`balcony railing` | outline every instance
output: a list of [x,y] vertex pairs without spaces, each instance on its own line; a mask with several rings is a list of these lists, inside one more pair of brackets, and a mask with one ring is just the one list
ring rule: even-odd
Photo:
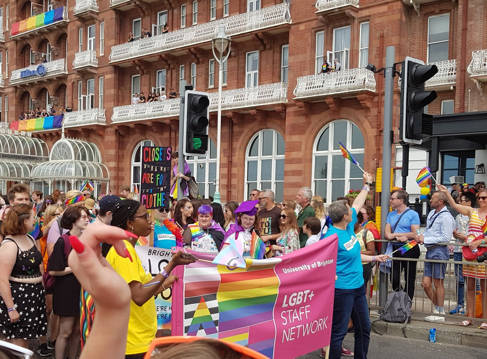
[[82,126],[91,125],[105,125],[106,123],[105,110],[103,109],[96,108],[92,109],[72,112],[66,112],[64,115],[64,127],[66,128]]
[[456,59],[451,59],[453,60],[448,60],[431,63],[431,64],[435,64],[438,68],[438,73],[433,77],[425,83],[425,88],[433,89],[447,89],[456,84]]
[[17,84],[23,84],[49,78],[56,77],[67,74],[65,63],[65,58],[60,59],[36,65],[32,65],[28,67],[12,71],[10,80],[10,84],[14,85]]
[[291,22],[289,7],[288,3],[282,3],[277,5],[267,7],[257,11],[245,13],[182,29],[114,46],[111,48],[110,61],[115,62],[152,54],[159,53],[197,44],[211,41],[214,36],[216,30],[220,24],[224,24],[226,34],[231,36],[289,23]]
[[[283,83],[276,83],[259,86],[254,88],[244,88],[222,91],[222,110],[227,110],[253,107],[269,105],[287,102],[286,93],[287,95],[287,84]],[[174,117],[179,115],[179,110],[180,98],[176,99],[169,99],[161,101],[116,107],[113,108],[112,122],[117,123]],[[210,100],[210,111],[213,112],[217,111],[218,101],[218,92],[213,92],[209,94]]]
[[128,3],[129,3],[133,0],[110,0],[110,6],[113,7],[123,4]]
[[96,0],[76,0],[76,3],[74,9],[74,14],[76,15],[80,15],[87,12],[98,12],[99,10],[98,5]]
[[19,37],[38,31],[43,30],[52,26],[61,24],[67,22],[67,7],[60,7],[44,13],[29,17],[29,18],[13,23],[10,32],[10,37],[15,38]]
[[5,38],[3,30],[4,29],[0,29],[0,42],[5,42]]
[[73,68],[75,69],[79,69],[89,67],[97,67],[98,65],[98,61],[95,50],[88,50],[76,53],[75,54],[75,58],[73,62]]
[[320,97],[332,95],[354,93],[365,91],[376,92],[376,85],[374,73],[364,68],[353,68],[339,71],[300,77],[297,78],[297,85],[293,92],[296,99],[302,99]]
[[481,81],[487,81],[487,49],[483,50],[473,51],[472,54],[472,60],[468,66],[467,71],[471,78]]
[[351,6],[359,8],[359,0],[317,0],[315,4],[316,10],[317,8],[317,13],[323,13],[329,11],[335,10],[344,7]]

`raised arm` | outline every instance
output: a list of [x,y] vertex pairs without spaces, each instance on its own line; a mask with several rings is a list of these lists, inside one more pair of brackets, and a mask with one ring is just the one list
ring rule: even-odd
[[358,213],[363,206],[367,198],[368,193],[370,189],[369,185],[372,184],[373,180],[373,176],[366,172],[363,175],[363,176],[365,183],[365,184],[360,193],[358,194],[353,203],[352,206],[356,211]]
[[466,215],[470,217],[473,209],[470,207],[457,204],[446,187],[444,185],[438,184],[437,186],[439,190],[447,195],[448,201],[451,207],[461,214]]

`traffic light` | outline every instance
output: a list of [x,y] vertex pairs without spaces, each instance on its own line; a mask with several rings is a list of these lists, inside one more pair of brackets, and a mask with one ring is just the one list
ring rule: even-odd
[[424,114],[424,107],[433,101],[437,96],[436,91],[425,91],[425,82],[434,76],[438,71],[437,65],[426,65],[420,60],[408,57],[406,57],[403,68],[401,87],[401,98],[400,125],[401,141],[414,144],[421,144],[424,136],[432,134],[432,116]]
[[209,104],[209,99],[208,94],[191,90],[185,92],[184,113],[184,141],[183,146],[185,155],[199,155],[206,154],[208,147]]

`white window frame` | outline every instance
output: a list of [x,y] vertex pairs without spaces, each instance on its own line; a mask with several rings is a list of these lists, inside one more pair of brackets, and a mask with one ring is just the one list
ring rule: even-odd
[[289,46],[290,45],[286,44],[281,46],[281,74],[280,78],[281,82],[287,83],[288,81],[288,69],[289,61],[288,63],[289,57]]
[[5,95],[4,98],[5,114],[5,122],[8,122],[8,116],[9,106],[8,99],[8,95]]
[[181,90],[181,84],[184,79],[185,81],[185,65],[180,65],[179,68],[179,90]]
[[0,94],[0,122],[6,122],[6,121],[3,115],[3,98]]
[[47,7],[46,5],[47,10],[45,11],[50,11],[54,9],[54,1],[50,0],[47,0]]
[[192,85],[194,90],[196,90],[197,76],[197,67],[196,63],[191,63],[190,71],[191,73],[191,85]]
[[[131,99],[134,95],[135,94],[140,94],[141,84],[141,76],[140,74],[136,74],[131,76]],[[134,82],[138,77],[138,91],[134,91]]]
[[[317,180],[326,182],[326,198],[323,199],[328,204],[335,200],[337,196],[342,196],[350,191],[350,181],[353,180],[361,181],[362,177],[350,177],[350,171],[352,165],[350,161],[345,161],[344,178],[332,178],[333,159],[341,161],[345,160],[341,157],[341,150],[338,148],[334,149],[334,126],[339,121],[347,121],[347,129],[346,140],[344,144],[346,147],[353,155],[364,154],[364,148],[352,148],[352,126],[356,126],[359,131],[361,130],[351,121],[343,119],[339,119],[329,123],[322,128],[314,139],[313,145],[312,168],[312,186],[311,186],[313,193],[317,194],[316,187]],[[322,157],[327,156],[327,172],[324,178],[315,178],[316,157],[318,156]],[[328,149],[324,151],[317,151],[318,142],[327,128],[328,130]],[[332,194],[332,188],[333,180],[344,180],[344,194]],[[361,132],[364,142],[365,138]]]
[[46,45],[46,61],[49,62],[53,61],[53,57],[52,48],[49,42]]
[[[211,138],[207,138],[209,139],[209,149],[204,156],[189,156],[186,161],[191,169],[191,175],[195,178],[199,188],[199,193],[202,197],[207,198],[214,195],[215,187],[215,179],[210,179],[210,165],[213,165],[215,169],[215,177],[216,175],[216,146],[214,142]],[[198,171],[203,168],[205,172],[204,182],[198,182]]]
[[8,78],[9,76],[9,61],[8,50],[9,49],[5,50],[5,78]]
[[[151,140],[146,140],[140,141],[134,148],[132,152],[131,161],[131,169],[130,174],[131,182],[130,189],[131,187],[131,192],[134,192],[135,186],[136,185],[137,185],[139,192],[140,190],[141,178],[138,179],[138,181],[135,181],[134,176],[134,168],[139,168],[139,174],[141,175],[142,170],[141,165],[142,167],[142,147],[145,146],[154,146],[154,142]],[[139,148],[140,146],[140,161],[135,162],[135,157],[136,153]]]
[[31,48],[29,50],[29,65],[32,65],[36,63],[35,55],[35,51]]
[[99,29],[100,33],[99,40],[99,50],[100,56],[103,56],[104,54],[104,21],[102,21],[101,23],[100,21],[100,25]]
[[87,45],[86,49],[88,50],[95,51],[96,47],[96,28],[95,24],[94,24],[87,26],[87,32],[86,30],[87,36]]
[[210,21],[211,21],[216,19],[216,13],[217,7],[216,0],[210,0],[210,4],[209,15]]
[[[1,5],[0,8],[0,31],[3,32],[4,30],[3,12],[3,8]],[[0,110],[1,108],[1,102],[0,104]]]
[[[136,18],[132,20],[132,33],[133,37],[135,40],[141,38],[142,30],[142,22],[141,18]],[[140,32],[138,36],[136,36],[136,24],[139,24],[139,32]]]
[[77,84],[77,89],[78,107],[78,111],[82,111],[83,109],[83,97],[82,86],[82,82],[80,79]]
[[[368,63],[368,59],[370,35],[370,23],[368,21],[360,23],[360,27],[359,48],[359,68],[367,67]],[[367,38],[363,38],[363,27],[365,27],[366,25],[368,29],[367,32],[368,35]],[[362,53],[366,54],[366,61],[362,61]],[[364,42],[361,40],[366,40],[366,46],[363,46],[362,42]]]
[[216,63],[215,59],[209,59],[208,76],[208,88],[214,88],[215,86],[215,63]]
[[98,80],[99,80],[98,89],[99,94],[98,99],[98,108],[102,110],[104,107],[104,76],[100,76]]
[[[0,51],[0,78],[3,78],[3,51]],[[0,113],[2,109],[0,105]]]
[[229,12],[230,0],[223,0],[223,17],[225,17],[229,16]]
[[186,26],[186,4],[182,4],[180,7],[180,28],[185,28]]
[[[276,183],[284,183],[284,178],[281,180],[276,180],[276,160],[285,160],[285,154],[279,155],[277,153],[277,137],[278,133],[282,137],[284,142],[284,137],[277,131],[273,129],[267,128],[261,130],[252,136],[246,147],[245,156],[245,169],[244,192],[244,198],[247,198],[249,193],[248,188],[250,183],[256,183],[255,189],[256,188],[262,189],[262,182],[271,182],[271,188],[276,194]],[[264,131],[273,131],[273,146],[271,155],[262,155],[263,145],[263,137]],[[262,180],[262,160],[272,160],[271,176],[271,180]],[[248,164],[250,160],[257,161],[257,174],[256,181],[248,181]],[[249,154],[252,144],[257,137],[258,141],[258,155],[250,157]],[[282,200],[282,198],[276,198],[276,202]]]
[[[324,45],[324,31],[317,31],[315,34],[315,74],[317,74],[321,73],[322,68],[322,64],[323,64],[325,60]],[[319,47],[320,45],[321,43],[321,48]]]
[[198,0],[193,0],[192,7],[192,25],[196,25],[198,22]]
[[256,11],[261,9],[261,0],[247,0],[247,12],[251,12]]
[[[166,10],[162,10],[164,11],[159,11],[157,14],[157,35],[162,34],[162,32],[165,24],[166,25],[167,25],[168,15],[168,11]],[[165,22],[161,23],[161,18],[165,19]]]
[[346,26],[339,27],[333,29],[333,43],[332,48],[333,50],[327,53],[327,59],[330,65],[330,66],[334,66],[334,59],[340,56],[336,55],[343,52],[343,56],[345,59],[345,61],[340,61],[341,69],[348,69],[350,64],[350,45],[348,48],[346,47],[340,50],[336,50],[337,45],[336,40],[336,33],[341,30],[348,28],[350,29],[349,34],[350,32],[349,43],[351,46],[351,24]]
[[5,30],[8,30],[9,28],[9,4],[7,4],[5,8]]
[[[259,74],[260,60],[260,56],[259,51],[251,51],[246,53],[245,75],[245,82],[246,88],[251,88],[258,87],[259,83]],[[258,65],[256,70],[249,71],[248,69],[249,63],[249,57],[253,54],[257,53],[257,60]],[[250,84],[249,81],[249,75],[250,75],[252,79],[256,78],[256,83],[254,87],[254,83]]]
[[[449,48],[450,25],[450,13],[442,13],[442,14],[430,16],[428,17],[427,42],[427,63],[430,63],[430,45],[443,43],[447,43]],[[440,18],[443,17],[447,17],[448,19],[448,30],[449,28],[448,35],[448,40],[433,42],[430,41],[430,21],[436,18]],[[449,58],[449,50],[448,52],[448,56],[446,60]]]
[[82,52],[83,50],[83,27],[79,27],[78,32],[78,52]]
[[[156,87],[160,90],[163,86],[166,91],[167,75],[167,70],[165,69],[160,69],[156,71]],[[164,78],[164,82],[162,85],[159,80],[160,76],[158,75],[161,73],[165,73]]]
[[[454,101],[453,99],[450,99],[446,100],[442,100],[441,103],[441,114],[450,114],[454,113]],[[453,111],[451,112],[447,112],[445,111],[445,107],[448,103],[449,106],[451,104],[453,108]]]
[[227,85],[228,73],[228,57],[224,62],[223,60],[222,77],[222,86],[226,86]]
[[95,78],[91,78],[86,80],[86,104],[85,109],[91,109],[95,108],[95,100],[94,102],[95,96]]

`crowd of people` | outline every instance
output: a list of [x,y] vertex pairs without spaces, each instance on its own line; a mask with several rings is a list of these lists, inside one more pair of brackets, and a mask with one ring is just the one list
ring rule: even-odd
[[38,107],[35,109],[29,110],[31,111],[21,113],[18,118],[20,120],[33,119],[43,117],[54,116],[58,114],[61,114],[65,112],[64,108],[60,107],[57,110],[55,106],[51,106],[50,108],[46,110],[45,108],[41,109]]
[[169,97],[166,96],[165,90],[164,86],[160,88],[149,91],[148,92],[147,98],[145,95],[143,91],[139,93],[135,93],[132,95],[131,104],[133,105],[141,103],[146,103],[166,100],[168,98],[172,99],[173,98],[177,98],[177,94],[175,91],[171,90],[169,93]]

